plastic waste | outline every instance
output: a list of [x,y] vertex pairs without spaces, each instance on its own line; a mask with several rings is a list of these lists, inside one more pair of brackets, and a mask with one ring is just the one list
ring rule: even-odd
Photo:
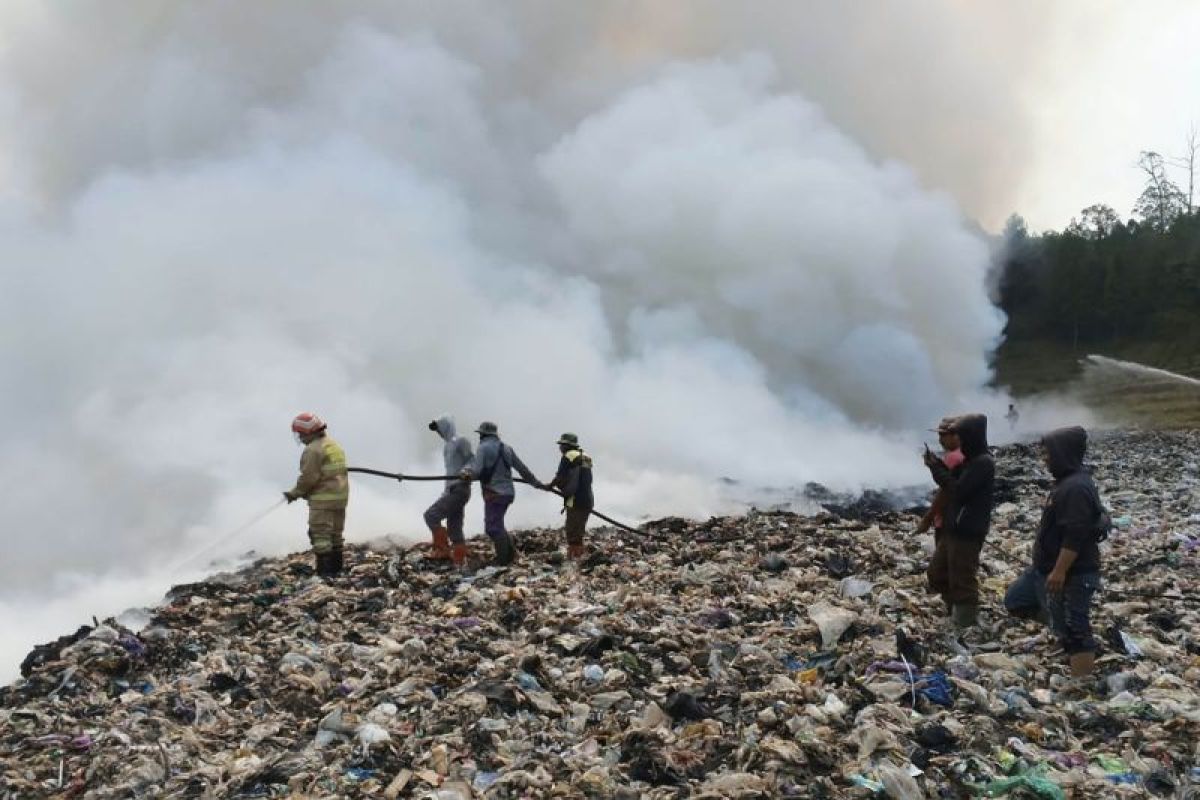
[[[522,671],[517,673],[516,677],[518,686],[523,690],[528,691],[541,691],[542,688],[536,677],[526,672]],[[603,671],[600,676],[603,678]]]
[[1035,448],[1020,444],[996,449],[997,505],[980,576],[992,612],[972,634],[949,640],[942,604],[926,592],[922,573],[929,559],[913,530],[931,485],[888,503],[883,496],[842,497],[805,487],[826,508],[807,515],[769,509],[707,520],[651,520],[639,534],[589,527],[589,560],[574,571],[562,565],[559,528],[516,532],[522,557],[506,571],[479,569],[492,550],[483,538],[468,543],[473,571],[460,572],[427,559],[428,547],[346,545],[347,572],[333,584],[313,579],[311,553],[260,559],[242,569],[176,588],[145,619],[97,620],[33,648],[21,667],[22,677],[0,693],[0,797],[183,797],[215,791],[231,797],[485,797],[827,797],[906,796],[915,786],[933,796],[1061,797],[1178,796],[1200,787],[1195,728],[1200,722],[1200,605],[1168,599],[1200,595],[1200,471],[1200,432],[1096,434],[1088,458],[1105,501],[1138,522],[1104,545],[1104,581],[1095,616],[1105,651],[1090,692],[1077,699],[1059,689],[1065,669],[1058,641],[1041,623],[999,618],[998,598],[1029,563],[1030,541],[1049,482]]
[[1144,653],[1137,640],[1128,634],[1122,631],[1120,635],[1123,646],[1126,654],[1135,658],[1142,657]]
[[976,788],[976,794],[988,797],[998,797],[1006,795],[1013,791],[1022,790],[1030,796],[1046,800],[1067,800],[1066,794],[1061,787],[1046,778],[1032,774],[1024,774],[996,780]]
[[391,737],[388,731],[380,725],[373,723],[366,723],[359,727],[356,733],[357,740],[368,749],[372,745],[391,741]]
[[878,766],[877,771],[880,780],[888,797],[894,800],[922,800],[926,796],[914,778],[910,775],[909,770],[899,767],[892,763],[885,761]]
[[852,784],[858,786],[868,789],[873,792],[883,792],[886,787],[884,783],[880,781],[870,779],[860,774],[855,774],[849,777]]
[[838,588],[838,592],[839,596],[847,598],[855,598],[864,596],[870,593],[874,585],[872,581],[852,576],[841,579]]
[[478,771],[475,775],[472,781],[472,788],[477,792],[484,792],[495,784],[500,777],[500,773],[491,771]]
[[1128,772],[1122,772],[1118,773],[1106,773],[1106,779],[1111,783],[1121,785],[1137,785],[1140,781],[1139,777],[1136,773]]
[[827,648],[833,647],[858,616],[855,612],[835,606],[825,601],[821,601],[808,606],[808,615],[817,626],[822,638],[822,647]]

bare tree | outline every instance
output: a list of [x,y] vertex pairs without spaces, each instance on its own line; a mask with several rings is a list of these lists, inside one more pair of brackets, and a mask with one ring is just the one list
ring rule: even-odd
[[1186,212],[1189,216],[1195,211],[1194,194],[1197,159],[1200,154],[1200,133],[1193,122],[1189,130],[1185,144],[1185,150],[1183,155],[1169,159],[1171,164],[1186,171],[1187,177],[1186,206]]

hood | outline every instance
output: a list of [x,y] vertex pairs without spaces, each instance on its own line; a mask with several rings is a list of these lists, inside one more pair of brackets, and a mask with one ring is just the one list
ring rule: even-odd
[[1042,436],[1042,444],[1047,453],[1049,469],[1057,480],[1078,471],[1082,468],[1087,446],[1087,432],[1081,427],[1073,426],[1055,430]]
[[435,429],[444,440],[448,442],[452,441],[456,435],[456,425],[453,417],[449,415],[444,415],[435,420]]
[[968,460],[988,452],[987,434],[987,416],[980,414],[968,414],[958,418],[955,424],[955,428],[960,440],[962,453]]

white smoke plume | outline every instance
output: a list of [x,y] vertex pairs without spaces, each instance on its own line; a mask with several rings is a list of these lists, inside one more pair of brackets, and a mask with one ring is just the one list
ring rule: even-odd
[[[848,101],[815,103],[838,92],[788,50],[825,37],[817,25],[784,42],[765,7],[731,22],[726,40],[713,27],[726,10],[672,21],[671,4],[600,4],[586,10],[556,5],[229,2],[16,4],[0,13],[0,236],[5,254],[0,310],[0,360],[8,387],[0,402],[8,432],[0,463],[6,496],[6,556],[0,563],[0,679],[32,643],[129,603],[151,602],[178,576],[163,569],[274,502],[294,478],[297,456],[286,427],[297,410],[321,412],[356,465],[438,471],[438,442],[424,423],[448,410],[466,431],[491,418],[540,476],[553,470],[558,433],[575,429],[596,458],[599,505],[625,517],[716,512],[728,503],[711,488],[723,476],[755,486],[902,484],[921,480],[914,433],[977,395],[1003,322],[985,294],[986,251],[952,198],[886,150],[889,136],[846,131]],[[419,514],[438,488],[364,481],[355,481],[347,536],[424,537]],[[224,550],[304,548],[302,509],[293,505]],[[524,494],[512,512],[513,524],[557,521],[551,498]],[[849,82],[854,64],[826,48],[829,72]],[[890,57],[916,56],[917,34]]]

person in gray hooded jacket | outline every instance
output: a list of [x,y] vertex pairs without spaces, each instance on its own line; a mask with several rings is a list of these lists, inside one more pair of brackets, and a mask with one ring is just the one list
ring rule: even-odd
[[471,444],[465,437],[457,436],[454,418],[448,415],[444,415],[429,423],[429,429],[444,439],[443,452],[445,475],[456,477],[446,479],[444,492],[425,512],[424,519],[431,532],[433,539],[432,558],[436,560],[452,560],[455,565],[461,567],[465,564],[467,551],[463,529],[465,509],[471,494],[470,483],[457,477],[462,470],[472,462],[473,454]]
[[1069,427],[1050,432],[1042,438],[1043,458],[1056,483],[1044,502],[1041,520],[1034,544],[1032,566],[1009,587],[1005,596],[1005,608],[1014,616],[1040,619],[1049,624],[1068,657],[1073,676],[1079,679],[1092,673],[1098,644],[1092,633],[1090,611],[1094,596],[1101,584],[1101,560],[1099,544],[1107,535],[1110,522],[1093,479],[1083,463],[1086,452],[1087,434],[1082,427]]
[[515,488],[511,470],[516,469],[523,479],[536,488],[546,488],[520,459],[510,446],[500,440],[496,423],[484,421],[477,430],[481,441],[473,459],[459,474],[465,480],[477,479],[481,482],[485,511],[485,531],[493,543],[496,563],[502,566],[511,564],[517,554],[511,537],[506,530],[504,518],[515,497]]

